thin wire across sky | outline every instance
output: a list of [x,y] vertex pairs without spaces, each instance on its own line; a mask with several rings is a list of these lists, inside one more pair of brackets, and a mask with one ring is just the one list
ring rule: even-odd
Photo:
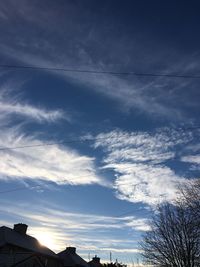
[[[91,138],[80,138],[68,140],[66,139],[62,141],[58,142],[44,143],[42,144],[26,145],[11,147],[0,147],[0,151],[9,150],[21,149],[37,147],[51,146],[56,145],[64,144],[77,143],[81,143],[95,141],[106,140],[110,140],[111,138],[112,137],[93,137]],[[182,127],[176,128],[184,131],[191,130],[196,130],[200,129],[200,126],[196,126],[192,127]],[[124,137],[123,133],[122,135],[117,135],[119,136],[113,137],[113,138],[118,139],[122,137]],[[144,131],[147,132],[151,132],[149,131]],[[174,127],[173,129],[175,129]]]
[[194,79],[200,79],[200,75],[198,74],[194,74],[174,73],[157,73],[139,72],[129,71],[125,72],[119,71],[97,70],[85,69],[79,69],[63,67],[50,67],[40,66],[20,65],[12,65],[0,64],[0,68],[8,69],[27,70],[44,70],[48,71],[65,72],[77,73],[90,74],[97,74],[114,75],[127,76],[131,76],[158,77],[175,78]]

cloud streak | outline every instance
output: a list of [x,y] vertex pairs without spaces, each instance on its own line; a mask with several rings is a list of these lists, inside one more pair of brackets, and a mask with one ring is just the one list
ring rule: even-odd
[[[6,39],[1,45],[1,51],[8,57],[22,64],[35,66],[54,67],[63,67],[67,65],[71,68],[105,70],[105,69],[112,70],[123,65],[125,70],[134,70],[140,68],[144,68],[144,63],[137,58],[143,58],[146,53],[146,59],[145,64],[152,70],[151,66],[159,66],[159,70],[163,70],[164,73],[181,71],[182,72],[199,68],[197,57],[185,57],[176,51],[171,51],[172,54],[179,55],[179,64],[170,56],[169,60],[166,62],[166,47],[163,43],[160,43],[160,49],[156,53],[149,57],[147,47],[143,47],[141,56],[141,42],[131,36],[120,38],[114,34],[117,29],[112,24],[109,30],[109,34],[105,41],[106,52],[101,40],[105,38],[105,25],[100,24],[96,30],[91,26],[91,22],[85,21],[85,10],[83,6],[77,3],[76,10],[72,4],[68,3],[65,10],[69,16],[63,16],[62,10],[57,6],[62,15],[57,17],[54,9],[38,9],[36,5],[28,5],[24,2],[19,9],[14,3],[10,2],[6,5],[2,4],[2,11],[7,20],[3,19],[2,23],[10,29],[9,33],[15,41],[10,42]],[[197,107],[198,103],[193,96],[193,101],[184,101],[191,97],[187,92],[189,86],[195,96],[196,84],[191,81],[184,81],[160,78],[151,80],[145,78],[141,79],[130,77],[123,78],[119,76],[78,74],[61,72],[52,72],[58,77],[62,77],[68,82],[76,84],[81,89],[88,90],[100,94],[113,101],[120,104],[121,111],[125,111],[136,110],[150,116],[157,118],[183,119],[186,115],[182,107]],[[12,12],[18,18],[19,28],[26,22],[30,29],[37,28],[39,33],[45,29],[45,37],[36,35],[32,29],[31,38],[22,37],[18,37],[12,34]],[[63,35],[64,31],[69,38],[64,39]],[[33,16],[34,12],[38,14],[38,17]],[[55,16],[56,20],[49,20]],[[164,67],[162,63],[167,62]],[[80,27],[80,20],[83,27]],[[56,40],[63,40],[60,43]],[[88,11],[92,17],[92,12]]]
[[200,165],[200,155],[190,155],[182,157],[182,159],[180,159],[184,162],[192,163]]
[[[103,180],[96,174],[95,165],[95,158],[90,157],[79,154],[78,152],[69,148],[57,145],[48,146],[46,141],[42,141],[35,136],[26,136],[21,133],[18,127],[7,129],[0,133],[0,147],[9,147],[28,146],[24,148],[11,150],[10,149],[0,150],[0,169],[1,179],[16,179],[18,180],[25,179],[50,181],[59,184],[71,184],[76,185],[97,183],[104,184]],[[28,147],[38,145],[40,147]]]
[[41,123],[43,122],[54,123],[62,119],[64,119],[70,121],[70,117],[66,115],[63,111],[58,109],[56,110],[50,110],[39,107],[34,107],[36,106],[31,105],[20,99],[20,96],[15,89],[10,88],[16,85],[12,85],[8,84],[4,85],[2,83],[0,90],[0,119],[6,121],[12,116],[16,116],[24,118]]
[[64,117],[62,112],[58,110],[54,111],[51,111],[45,110],[41,108],[37,108],[30,105],[24,104],[14,103],[16,104],[3,102],[4,103],[0,103],[0,112],[2,112],[6,115],[12,115],[14,114],[29,118],[35,120],[39,122],[47,121],[48,122],[54,122]]
[[[6,148],[0,150],[0,179],[7,180],[27,180],[53,182],[57,184],[70,184],[77,185],[99,183],[97,184],[105,185],[106,183],[100,176],[96,174],[95,165],[95,158],[83,155],[78,152],[67,147],[56,145],[57,144],[49,146],[49,141],[42,140],[37,136],[42,134],[27,134],[24,128],[24,124],[26,125],[34,122],[45,123],[55,123],[60,120],[67,117],[63,111],[59,110],[47,110],[42,107],[40,108],[34,106],[26,103],[22,100],[22,92],[20,95],[10,89],[12,84],[4,84],[0,93],[0,119],[2,131],[0,133],[0,148]],[[10,147],[26,147],[22,149],[7,149]],[[16,115],[18,115],[20,119],[24,119],[18,121]],[[55,141],[51,141],[51,143],[56,143]]]
[[[38,138],[37,134],[26,135],[21,122],[16,124],[16,114],[20,118],[24,118],[28,119],[22,122],[26,122],[26,124],[34,121],[41,123],[54,123],[62,119],[68,117],[60,110],[47,110],[43,108],[38,108],[34,106],[24,103],[17,93],[16,95],[10,88],[11,85],[7,84],[0,92],[0,118],[2,130],[0,133],[0,147],[27,147],[22,149],[6,149],[0,150],[0,179],[7,180],[13,179],[18,180],[22,179],[27,180],[39,181],[40,180],[53,182],[57,184],[71,184],[75,185],[82,184],[90,184],[95,183],[104,184],[101,178],[96,174],[95,167],[95,158],[82,155],[76,151],[63,146],[55,145],[47,146],[49,142]],[[29,147],[35,145],[40,147]]]
[[[59,251],[63,249],[68,245],[77,247],[83,251],[110,251],[112,247],[112,250],[118,253],[120,248],[129,253],[136,253],[138,252],[136,240],[128,239],[116,238],[113,230],[115,229],[123,232],[130,228],[133,233],[137,231],[144,231],[148,230],[148,221],[145,219],[132,216],[117,217],[113,216],[106,216],[94,214],[68,212],[58,207],[52,207],[49,204],[42,208],[37,208],[41,205],[32,205],[28,210],[29,204],[22,203],[18,203],[14,205],[8,201],[5,202],[0,208],[0,213],[3,213],[11,218],[19,219],[30,225],[29,233],[42,241],[41,233],[43,232],[47,233],[49,238],[50,238],[48,246],[52,249]],[[12,227],[9,221],[0,221],[3,223]],[[26,209],[27,213],[23,213],[24,209]]]

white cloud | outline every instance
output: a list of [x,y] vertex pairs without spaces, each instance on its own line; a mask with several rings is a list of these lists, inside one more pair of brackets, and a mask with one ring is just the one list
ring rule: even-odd
[[[36,136],[29,137],[22,134],[19,128],[4,129],[0,134],[0,147],[11,147],[17,147],[26,146],[22,149],[10,149],[0,150],[0,169],[1,179],[28,179],[37,180],[39,179],[54,182],[58,184],[72,184],[76,185],[81,184],[90,184],[95,183],[104,184],[105,182],[96,174],[95,159],[91,157],[82,155],[72,149],[59,145],[52,145],[48,146],[46,141],[40,141]],[[30,147],[36,145],[36,147]]]
[[[56,142],[41,140],[35,135],[25,136],[23,127],[19,124],[15,126],[16,115],[28,118],[29,120],[24,122],[30,122],[30,119],[40,122],[55,122],[65,117],[69,120],[69,119],[61,110],[47,110],[43,108],[39,108],[25,103],[21,99],[23,94],[16,93],[16,91],[11,90],[12,86],[10,83],[2,85],[2,89],[0,92],[0,119],[2,131],[0,133],[0,148],[26,147],[22,149],[0,149],[0,179],[13,179],[18,180],[25,179],[30,179],[35,181],[40,180],[50,181],[59,184],[90,184],[94,183],[105,184],[101,178],[96,174],[95,167],[95,160],[94,158],[82,155],[76,151],[60,145],[49,145],[47,144]],[[30,147],[35,145],[37,147]]]
[[[55,122],[65,117],[69,120],[71,119],[60,110],[47,110],[42,107],[40,108],[27,104],[22,99],[22,93],[20,94],[17,87],[15,92],[11,89],[13,85],[10,81],[9,83],[2,85],[2,89],[0,92],[0,120],[1,124],[0,141],[0,179],[4,179],[9,180],[13,179],[17,180],[50,181],[59,184],[68,184],[79,185],[96,183],[109,186],[100,176],[96,174],[95,158],[83,155],[78,152],[63,145],[54,144],[50,145],[48,143],[59,143],[63,140],[55,141],[47,141],[39,139],[37,134],[26,135],[23,124],[16,124],[16,115],[29,118],[22,122],[30,123],[30,119],[34,120],[37,122]],[[22,147],[24,148],[10,149],[15,147]]]
[[28,118],[33,119],[39,122],[45,121],[50,122],[54,122],[59,119],[63,118],[64,116],[63,112],[59,110],[51,111],[46,110],[42,108],[37,108],[33,106],[27,104],[15,103],[16,104],[12,103],[0,102],[0,112],[2,112],[6,115],[14,114],[23,116]]
[[140,231],[148,231],[150,230],[149,221],[146,219],[135,219],[133,217],[132,220],[131,220],[125,224],[133,229]]
[[[176,188],[180,181],[180,177],[176,175],[169,167],[163,166],[158,166],[142,164],[131,164],[131,170],[121,169],[120,164],[113,168],[117,172],[120,168],[121,175],[118,176],[115,182],[115,187],[118,192],[118,196],[124,199],[128,200],[132,202],[143,202],[152,205],[164,200],[172,201],[176,195]],[[181,182],[185,181],[183,178]]]
[[110,251],[114,252],[123,253],[141,253],[142,251],[143,250],[136,248],[134,248],[130,249],[132,248],[126,249],[120,248],[106,247],[101,249],[102,251],[106,251],[110,252]]
[[117,197],[124,200],[130,201],[134,203],[141,202],[151,205],[154,205],[163,201],[172,201],[176,195],[177,186],[181,183],[185,183],[186,179],[176,174],[174,170],[167,165],[166,162],[175,158],[175,148],[181,145],[189,143],[192,139],[192,133],[189,131],[178,130],[180,131],[164,129],[152,134],[144,133],[131,133],[119,131],[113,131],[109,133],[97,135],[97,140],[94,145],[96,148],[100,147],[104,150],[105,156],[103,160],[103,168],[108,169],[113,169],[116,174],[115,187]]
[[198,143],[199,144],[188,145],[185,149],[188,151],[192,151],[190,152],[197,153],[199,150],[200,152],[200,144]]
[[34,120],[41,123],[42,122],[55,122],[61,119],[69,120],[70,122],[71,118],[61,110],[57,109],[58,110],[49,110],[44,108],[38,107],[31,105],[20,99],[20,95],[15,90],[11,89],[11,86],[16,86],[14,85],[8,85],[8,83],[5,87],[5,85],[1,85],[0,96],[0,113],[1,113],[0,117],[1,121],[5,121],[7,120],[12,116],[16,115],[24,117],[28,119]]
[[185,156],[180,159],[184,162],[187,162],[196,164],[200,164],[200,155],[187,155],[189,156]]

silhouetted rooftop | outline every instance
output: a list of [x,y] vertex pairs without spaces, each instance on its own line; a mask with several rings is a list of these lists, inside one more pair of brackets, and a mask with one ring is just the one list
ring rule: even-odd
[[65,250],[57,254],[63,261],[65,267],[66,266],[79,266],[88,267],[88,265],[86,261],[79,256],[76,252],[76,248],[72,247],[67,247]]
[[102,267],[102,264],[100,263],[100,259],[99,256],[98,258],[96,254],[95,257],[93,257],[91,261],[90,260],[88,264],[91,266],[89,267]]
[[34,252],[49,256],[58,258],[56,254],[48,248],[44,246],[41,245],[37,239],[33,237],[26,234],[22,234],[15,230],[5,226],[1,226],[3,227],[0,227],[0,247],[1,247],[8,244],[23,248]]

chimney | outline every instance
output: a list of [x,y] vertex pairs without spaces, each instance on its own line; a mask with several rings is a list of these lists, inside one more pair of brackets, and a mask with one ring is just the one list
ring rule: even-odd
[[66,250],[72,254],[75,254],[76,252],[76,248],[74,247],[66,247]]
[[14,228],[13,229],[17,232],[22,235],[25,235],[28,227],[28,225],[21,223],[17,223],[19,224],[14,224]]
[[94,263],[98,263],[99,265],[100,261],[100,259],[99,256],[98,258],[96,254],[95,257],[94,256],[92,260]]

